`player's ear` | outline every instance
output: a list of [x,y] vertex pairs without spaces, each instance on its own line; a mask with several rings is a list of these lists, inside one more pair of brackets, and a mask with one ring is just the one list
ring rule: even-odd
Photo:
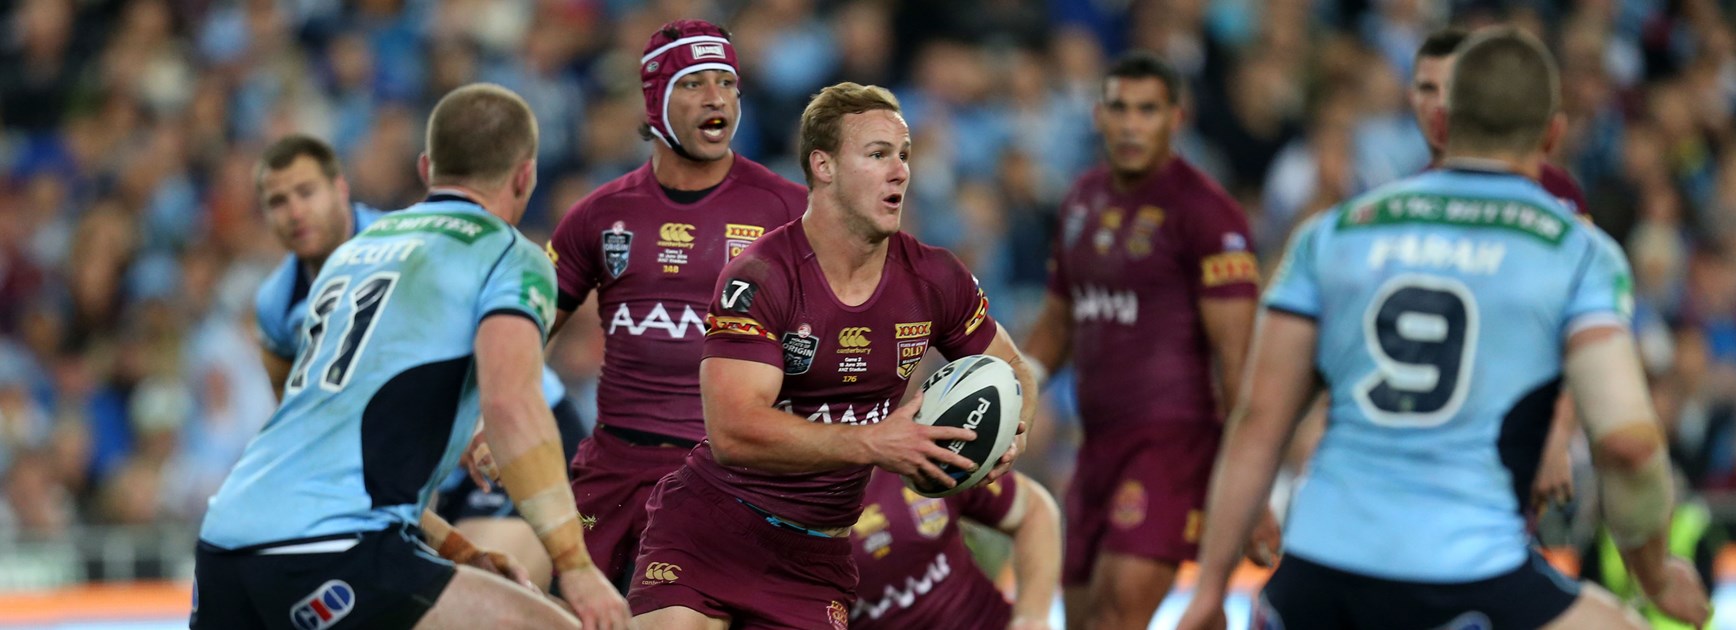
[[423,152],[418,155],[417,169],[419,177],[425,187],[431,186],[432,164],[427,152]]
[[534,190],[536,183],[536,160],[533,158],[522,162],[514,172],[512,179],[512,191],[516,199],[528,199]]
[[345,176],[339,173],[334,180],[334,188],[338,195],[340,201],[347,207],[350,201],[350,187]]
[[834,165],[830,155],[823,150],[815,149],[808,156],[810,169],[814,174],[816,182],[831,183],[834,177],[833,169]]
[[1546,156],[1552,153],[1559,144],[1566,132],[1567,124],[1566,115],[1556,111],[1551,117],[1542,139],[1541,151]]

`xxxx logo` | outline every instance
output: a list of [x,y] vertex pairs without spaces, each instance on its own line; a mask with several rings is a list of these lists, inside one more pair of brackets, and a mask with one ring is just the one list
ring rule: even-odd
[[872,330],[867,327],[847,327],[839,331],[838,342],[842,352],[851,353],[865,352],[870,343],[868,336]]
[[695,228],[693,224],[679,223],[663,223],[659,231],[659,246],[667,247],[690,248],[695,238],[691,233]]
[[656,582],[673,582],[679,579],[678,573],[682,570],[680,566],[669,563],[653,562],[648,565],[645,574],[646,584],[650,584]]

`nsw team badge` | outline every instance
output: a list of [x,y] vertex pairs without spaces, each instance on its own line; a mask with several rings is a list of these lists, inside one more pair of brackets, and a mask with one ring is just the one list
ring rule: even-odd
[[347,582],[340,580],[331,580],[324,583],[308,596],[290,608],[290,616],[293,625],[300,630],[322,630],[332,627],[353,611],[356,604],[356,592]]
[[633,236],[632,232],[625,229],[623,222],[618,221],[613,224],[611,229],[602,233],[602,247],[605,265],[611,276],[618,278],[625,270],[629,261],[630,247]]

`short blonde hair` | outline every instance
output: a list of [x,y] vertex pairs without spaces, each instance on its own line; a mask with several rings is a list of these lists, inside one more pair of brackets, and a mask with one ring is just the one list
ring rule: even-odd
[[877,86],[866,86],[851,82],[844,82],[824,88],[808,104],[801,119],[799,153],[804,174],[810,186],[815,182],[809,158],[816,149],[833,155],[839,150],[842,136],[842,120],[844,116],[878,110],[901,111],[898,99],[887,89]]
[[426,151],[431,163],[430,184],[468,182],[493,182],[505,177],[521,164],[535,155],[538,143],[538,127],[530,107],[519,95],[497,84],[478,83],[463,86],[451,91],[438,102],[430,115],[426,133]]

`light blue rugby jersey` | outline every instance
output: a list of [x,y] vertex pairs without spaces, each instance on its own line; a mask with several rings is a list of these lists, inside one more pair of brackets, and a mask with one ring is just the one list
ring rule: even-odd
[[1518,174],[1460,169],[1431,171],[1369,192],[1304,224],[1293,237],[1284,261],[1262,301],[1267,308],[1316,319],[1319,326],[1316,366],[1332,396],[1328,427],[1293,502],[1286,528],[1286,552],[1340,570],[1387,579],[1436,583],[1478,580],[1511,571],[1527,560],[1527,543],[1522,497],[1527,497],[1561,384],[1563,343],[1576,329],[1603,324],[1626,325],[1631,312],[1631,275],[1620,248],[1605,233],[1581,221],[1538,185]]
[[511,226],[459,196],[438,195],[408,209],[383,216],[355,238],[336,249],[312,284],[309,319],[304,325],[305,349],[296,357],[281,406],[251,443],[210,504],[200,535],[203,541],[228,549],[387,528],[396,523],[417,523],[437,483],[452,471],[473,430],[480,409],[473,365],[473,341],[480,320],[494,313],[530,317],[545,333],[554,313],[553,269],[543,251]]
[[[306,304],[311,282],[305,275],[299,258],[292,253],[287,255],[258,288],[255,298],[255,312],[259,335],[267,350],[288,361],[293,361],[303,341],[301,324],[306,312]],[[552,407],[566,396],[566,387],[553,370],[545,366],[543,370],[542,388],[545,401]],[[387,213],[358,202],[352,204],[354,234],[366,229]]]

